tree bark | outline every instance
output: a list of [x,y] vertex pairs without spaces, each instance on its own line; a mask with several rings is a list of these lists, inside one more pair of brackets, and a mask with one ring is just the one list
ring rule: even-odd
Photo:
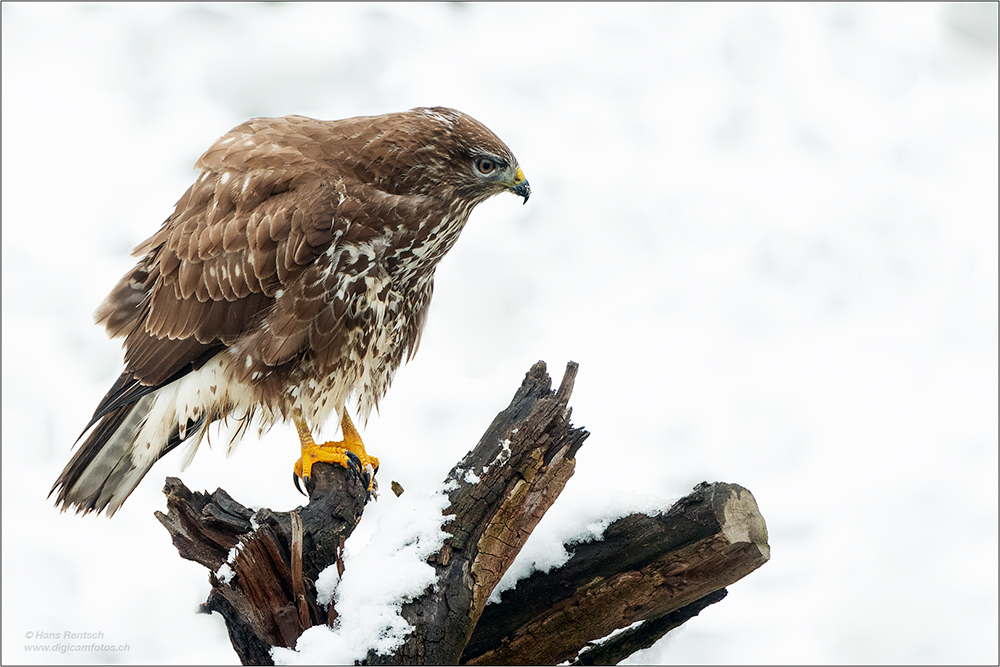
[[211,495],[189,491],[178,478],[167,478],[164,491],[167,496],[168,514],[154,513],[170,534],[181,556],[208,567],[211,593],[199,610],[205,613],[219,612],[225,620],[232,643],[243,664],[273,665],[270,650],[272,646],[293,647],[304,630],[318,623],[332,623],[334,609],[323,610],[316,601],[315,582],[320,572],[331,564],[342,570],[342,546],[361,518],[367,490],[358,476],[340,466],[321,463],[315,465],[307,490],[310,494],[310,503],[291,512],[253,511],[239,504],[221,488]]
[[585,430],[571,427],[568,403],[579,366],[569,363],[558,391],[553,392],[543,361],[532,366],[508,408],[498,415],[474,449],[450,472],[446,480],[455,486],[449,493],[450,505],[443,514],[456,516],[443,530],[452,534],[432,562],[437,572],[437,588],[402,607],[402,616],[416,629],[403,644],[391,655],[368,654],[368,664],[457,664],[488,599],[539,520],[558,497],[575,468],[575,454],[589,434]]
[[[415,629],[391,655],[367,654],[368,664],[551,664],[574,659],[580,664],[616,663],[725,596],[724,587],[767,561],[766,529],[750,492],[729,484],[702,485],[662,516],[630,515],[612,523],[599,541],[570,546],[575,552],[567,563],[546,575],[537,572],[501,596],[501,603],[486,605],[492,592],[547,509],[553,504],[575,468],[575,455],[589,433],[570,424],[569,402],[578,366],[570,362],[558,390],[553,391],[543,361],[532,366],[507,409],[499,414],[474,449],[451,471],[446,479],[450,505],[443,514],[455,516],[443,529],[451,534],[440,551],[428,560],[437,572],[437,585],[402,607],[402,615]],[[233,644],[243,664],[271,664],[270,647],[293,647],[304,629],[323,622],[332,625],[337,613],[333,605],[325,610],[316,603],[315,581],[322,570],[333,564],[343,574],[342,547],[363,513],[366,491],[357,474],[338,465],[317,464],[309,487],[310,503],[291,512],[249,511],[220,489],[213,494],[192,493],[176,478],[167,479],[168,514],[156,513],[182,556],[210,568],[211,592],[201,611],[218,611],[225,619]],[[607,639],[608,633],[640,623]]]
[[[766,528],[751,492],[741,487],[724,483],[701,484],[662,515],[631,514],[610,524],[600,540],[569,546],[574,552],[567,563],[546,573],[536,572],[501,595],[501,603],[487,606],[461,659],[464,664],[557,664],[580,657],[582,664],[614,664],[633,652],[649,646],[667,632],[718,599],[710,596],[750,573],[769,559]],[[588,644],[640,621],[642,625],[615,637],[614,646],[628,646],[630,653],[621,655],[605,645],[589,652],[591,661],[612,654],[618,659],[611,663],[586,662],[586,653],[578,653]],[[653,630],[665,625],[661,633]]]

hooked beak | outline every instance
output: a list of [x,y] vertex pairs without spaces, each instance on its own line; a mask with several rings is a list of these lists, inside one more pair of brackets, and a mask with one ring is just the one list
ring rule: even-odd
[[523,173],[520,167],[518,167],[515,175],[514,184],[509,188],[514,194],[523,198],[523,203],[527,202],[531,193],[530,186]]

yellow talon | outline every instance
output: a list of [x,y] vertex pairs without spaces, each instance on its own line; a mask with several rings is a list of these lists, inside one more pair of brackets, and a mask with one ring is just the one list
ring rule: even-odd
[[350,468],[348,452],[353,453],[360,461],[362,476],[366,473],[370,482],[367,490],[374,496],[377,490],[377,484],[374,479],[375,473],[379,466],[379,460],[375,457],[367,454],[362,441],[345,408],[342,414],[341,426],[343,433],[343,440],[316,444],[305,421],[298,418],[294,420],[301,443],[301,457],[294,465],[294,474],[305,482],[310,478],[312,465],[318,462],[335,463]]

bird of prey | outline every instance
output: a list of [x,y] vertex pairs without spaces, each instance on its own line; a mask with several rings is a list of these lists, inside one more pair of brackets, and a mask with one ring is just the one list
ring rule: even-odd
[[[138,264],[122,278],[94,315],[113,338],[123,338],[125,367],[82,433],[84,440],[51,489],[61,509],[114,514],[158,458],[187,442],[186,466],[213,421],[237,421],[235,440],[255,418],[261,433],[278,422],[291,421],[298,429],[302,453],[294,473],[306,480],[316,460],[357,466],[372,478],[379,461],[367,454],[345,407],[353,397],[362,422],[386,392],[397,368],[417,350],[431,298],[436,265],[455,243],[475,206],[496,194],[510,191],[527,202],[531,188],[510,149],[483,124],[456,110],[440,107],[325,122],[297,115],[251,119],[224,135],[196,161],[200,174],[159,230],[134,250]],[[315,444],[312,435],[333,414],[339,419],[344,441]]]

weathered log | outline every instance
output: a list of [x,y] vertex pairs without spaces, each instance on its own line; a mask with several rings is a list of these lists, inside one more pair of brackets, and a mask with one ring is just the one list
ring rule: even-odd
[[[575,465],[574,455],[588,434],[570,426],[568,402],[578,366],[570,363],[558,392],[552,392],[544,362],[534,364],[508,408],[498,415],[479,443],[449,474],[451,506],[444,513],[456,516],[445,528],[453,535],[433,560],[439,576],[437,590],[404,607],[403,614],[417,629],[394,656],[369,656],[373,662],[424,663],[456,663],[492,590],[511,563],[535,525],[562,490]],[[247,510],[221,489],[210,495],[190,492],[177,478],[167,479],[168,514],[155,514],[171,535],[181,556],[209,567],[212,590],[202,611],[217,611],[225,618],[234,647],[244,664],[271,664],[270,646],[293,647],[298,636],[312,623],[331,622],[337,613],[332,606],[326,614],[316,603],[315,581],[320,571],[337,561],[344,542],[359,521],[364,503],[364,488],[356,475],[342,467],[317,463],[309,488],[310,502],[291,513]],[[302,582],[298,579],[292,525],[292,514],[299,513],[302,523]],[[303,589],[308,615],[302,608]]]
[[663,618],[691,606],[686,620],[716,599],[698,607],[698,603],[759,567],[770,558],[765,524],[750,491],[736,485],[703,483],[661,515],[632,514],[609,524],[601,539],[567,547],[575,552],[565,564],[546,573],[536,572],[502,594],[500,603],[487,606],[461,659],[464,664],[556,664],[576,658],[582,646],[643,620],[645,624],[615,638],[617,642],[589,659],[612,653],[613,646],[626,646],[632,650],[615,661],[652,644],[671,627],[657,634],[654,628],[676,624]]
[[450,506],[443,513],[456,515],[443,529],[452,534],[432,562],[437,572],[437,587],[402,607],[402,616],[416,629],[392,655],[368,654],[368,664],[457,664],[494,587],[512,563],[535,526],[560,493],[575,468],[575,454],[589,434],[585,430],[571,427],[569,402],[578,366],[570,362],[557,392],[551,391],[551,381],[542,361],[532,367],[507,409],[499,414],[473,450],[449,473],[448,480],[454,487],[449,493]]
[[[487,600],[534,528],[574,471],[576,453],[588,432],[571,426],[568,403],[578,367],[571,362],[556,392],[541,361],[530,369],[508,408],[499,414],[475,448],[447,475],[450,506],[443,513],[455,517],[442,528],[451,535],[429,561],[437,573],[436,585],[402,607],[402,615],[415,629],[391,655],[367,654],[368,664],[544,664],[576,659],[581,665],[617,661],[642,648],[725,595],[723,588],[767,560],[766,531],[751,494],[740,487],[721,484],[701,485],[662,516],[631,515],[610,524],[601,540],[571,546],[575,553],[567,563],[546,575],[536,572],[488,607]],[[338,465],[316,464],[309,487],[310,503],[289,513],[246,509],[220,489],[210,495],[191,492],[173,477],[167,479],[168,514],[157,513],[181,555],[209,567],[212,590],[201,611],[218,611],[224,618],[233,644],[243,664],[271,664],[271,646],[293,647],[304,629],[323,622],[332,625],[338,611],[317,605],[315,583],[320,572],[332,564],[343,574],[342,548],[365,508],[365,486],[355,473]],[[607,639],[609,632],[643,622]]]
[[264,509],[254,512],[236,502],[221,488],[211,495],[191,492],[177,478],[168,478],[164,491],[167,495],[168,513],[155,512],[158,519],[167,528],[181,556],[199,563],[210,569],[211,592],[200,610],[205,613],[219,612],[225,620],[232,643],[243,664],[273,665],[270,650],[273,646],[293,647],[301,633],[311,625],[330,622],[329,612],[317,605],[315,583],[320,572],[332,563],[339,566],[343,543],[360,520],[367,492],[360,478],[341,466],[316,463],[309,483],[310,503],[292,512],[274,512]]
[[638,651],[648,648],[670,631],[699,614],[703,609],[724,599],[728,593],[727,589],[723,588],[677,610],[663,615],[657,618],[642,622],[636,627],[628,629],[605,640],[588,647],[581,652],[571,665],[615,665]]

